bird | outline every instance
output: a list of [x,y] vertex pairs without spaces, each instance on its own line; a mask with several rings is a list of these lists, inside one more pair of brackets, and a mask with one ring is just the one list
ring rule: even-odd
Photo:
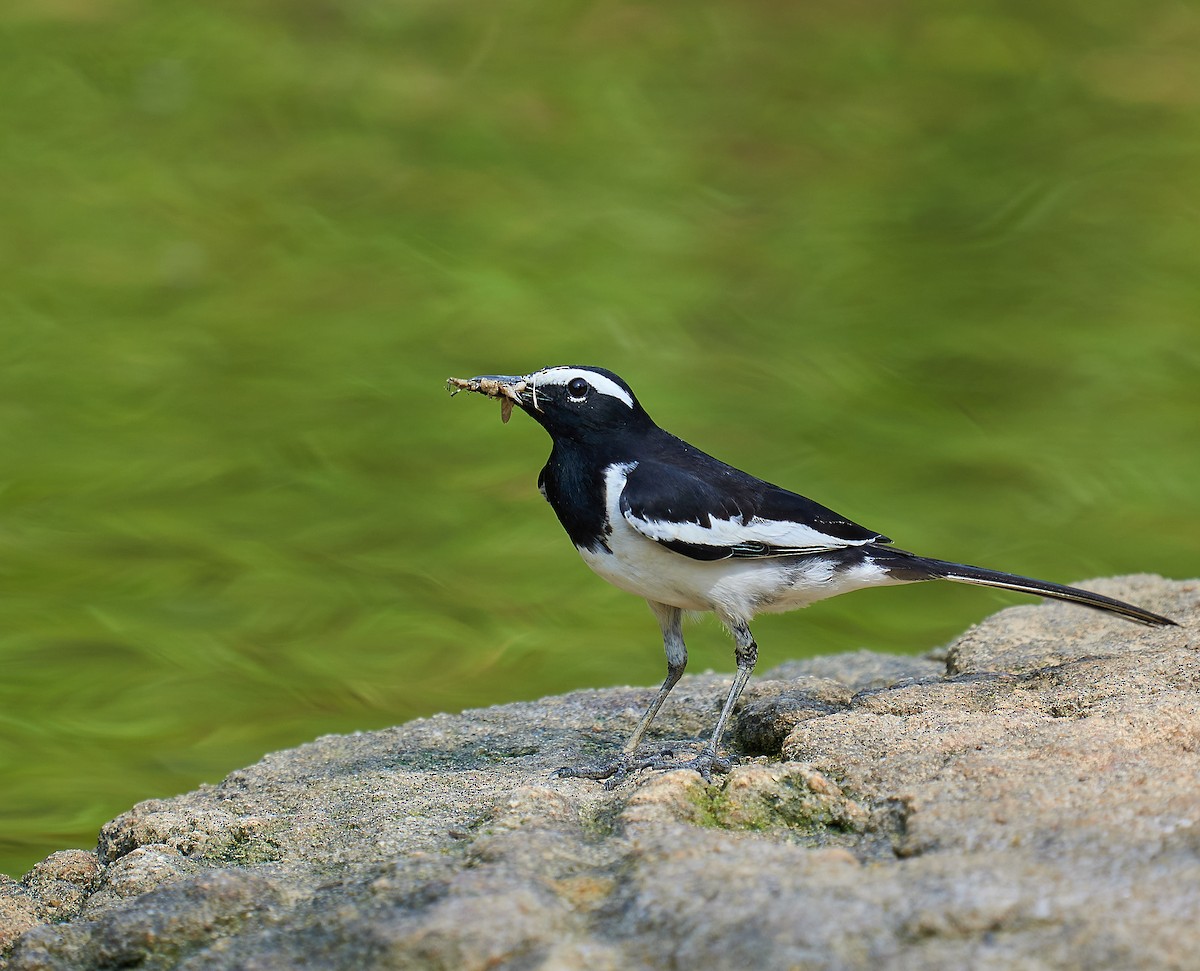
[[[618,756],[603,764],[561,767],[557,776],[602,781],[611,788],[642,769],[691,769],[710,782],[713,772],[728,773],[735,760],[721,750],[725,729],[756,664],[758,647],[749,625],[757,614],[790,611],[841,594],[871,587],[941,579],[1043,596],[1102,610],[1151,626],[1177,625],[1174,620],[1134,605],[1070,586],[919,555],[894,547],[889,537],[856,523],[813,500],[724,463],[657,426],[623,378],[603,367],[560,365],[523,375],[492,375],[447,379],[450,391],[468,390],[501,400],[503,421],[518,407],[548,432],[553,446],[537,485],[588,568],[618,588],[644,598],[660,625],[667,665],[666,677]],[[679,759],[669,750],[644,756],[640,751],[645,735],[685,669],[688,655],[681,627],[685,612],[712,612],[733,637],[736,673],[711,735],[692,759]]]

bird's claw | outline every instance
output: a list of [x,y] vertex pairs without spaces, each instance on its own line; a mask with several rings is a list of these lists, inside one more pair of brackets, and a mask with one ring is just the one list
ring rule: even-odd
[[640,762],[635,762],[629,754],[624,754],[607,765],[593,766],[562,766],[553,773],[553,778],[581,778],[604,782],[604,788],[610,790],[621,784],[631,773],[641,767]]
[[604,782],[604,789],[611,790],[618,786],[633,774],[643,769],[660,770],[691,770],[696,772],[707,782],[711,782],[713,771],[724,775],[730,771],[734,763],[733,757],[719,755],[710,747],[706,746],[693,759],[677,762],[672,749],[665,749],[653,756],[636,758],[634,753],[624,753],[609,764],[600,766],[561,767],[553,773],[555,778],[585,778]]
[[665,770],[691,770],[697,772],[707,782],[712,782],[712,773],[727,774],[735,763],[731,756],[720,756],[710,747],[705,747],[692,759],[685,761],[677,761],[672,758],[656,758],[644,760],[640,767]]

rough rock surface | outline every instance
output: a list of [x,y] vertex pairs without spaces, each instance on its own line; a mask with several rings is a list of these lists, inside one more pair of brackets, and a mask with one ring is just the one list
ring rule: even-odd
[[[1200,584],[1138,576],[1091,582],[1091,587],[1173,616],[1185,626],[1160,631],[1060,603],[1005,609],[937,655],[904,659],[865,652],[790,664],[751,683],[732,738],[745,761],[710,786],[688,772],[644,774],[612,792],[588,781],[551,779],[555,766],[615,751],[653,689],[611,689],[420,720],[388,731],[318,739],[179,798],[142,803],[103,827],[96,853],[63,850],[17,881],[0,882],[0,963],[11,969],[514,969],[791,968],[814,969],[1186,969],[1200,961]],[[701,736],[715,717],[727,680],[706,675],[682,681],[657,723],[658,743]]]

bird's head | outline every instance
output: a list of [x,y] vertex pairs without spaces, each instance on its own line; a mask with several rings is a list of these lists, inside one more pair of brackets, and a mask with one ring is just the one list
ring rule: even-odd
[[652,423],[629,387],[619,376],[603,368],[587,366],[553,366],[523,376],[485,375],[467,379],[449,378],[448,386],[452,393],[462,390],[469,390],[502,400],[502,419],[507,421],[513,407],[519,407],[545,428],[555,440],[586,442],[624,428],[638,428]]

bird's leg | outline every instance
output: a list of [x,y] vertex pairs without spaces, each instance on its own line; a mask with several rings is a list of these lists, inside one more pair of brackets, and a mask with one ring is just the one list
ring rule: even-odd
[[673,762],[657,761],[647,763],[648,767],[694,769],[707,781],[711,781],[712,771],[727,773],[734,763],[730,757],[718,755],[721,740],[735,706],[753,671],[757,658],[757,645],[747,625],[739,620],[725,620],[735,639],[735,653],[737,672],[710,740],[695,758],[685,762]]
[[642,716],[618,758],[608,765],[599,766],[562,767],[554,774],[558,777],[583,778],[607,780],[606,788],[616,787],[632,770],[650,766],[657,760],[637,760],[634,755],[644,736],[669,694],[684,672],[687,661],[687,652],[682,633],[682,609],[651,601],[647,602],[659,621],[662,631],[667,662],[667,674],[654,700]]
[[648,601],[660,624],[662,631],[667,662],[667,674],[653,702],[643,715],[622,751],[622,756],[633,757],[643,737],[661,708],[670,692],[683,675],[687,662],[687,651],[682,634],[682,609]]

